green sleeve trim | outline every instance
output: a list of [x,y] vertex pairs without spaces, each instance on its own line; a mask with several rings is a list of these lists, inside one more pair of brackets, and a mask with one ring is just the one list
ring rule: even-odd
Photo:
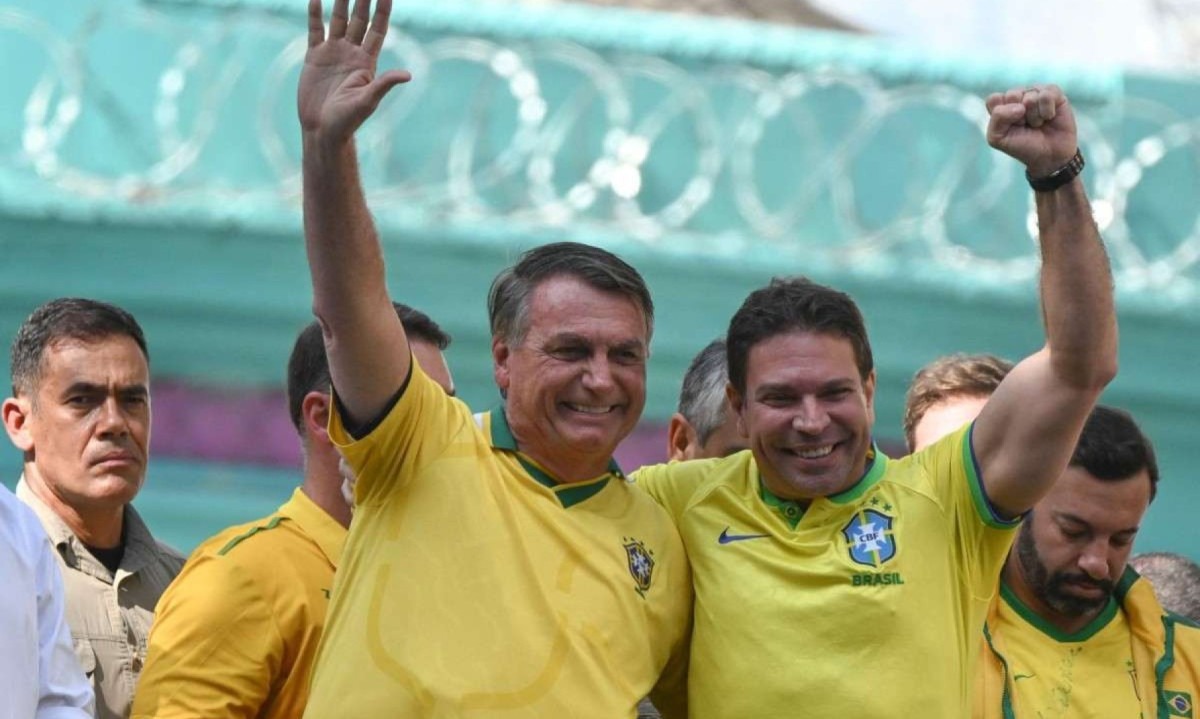
[[274,516],[267,524],[256,526],[232,539],[223,547],[217,552],[218,556],[224,556],[241,542],[262,531],[273,529],[279,525],[282,521],[284,517]]
[[1007,519],[999,515],[987,495],[981,479],[981,474],[973,448],[973,431],[976,424],[972,421],[961,444],[963,454],[962,461],[970,490],[977,513],[987,526],[997,529],[1010,529],[1018,527],[1025,515],[1020,515],[1011,519]]

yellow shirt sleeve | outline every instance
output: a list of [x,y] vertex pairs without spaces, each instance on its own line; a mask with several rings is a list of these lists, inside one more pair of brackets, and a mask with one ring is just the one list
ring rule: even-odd
[[959,557],[958,565],[965,570],[971,592],[976,599],[987,600],[995,594],[998,583],[999,571],[1010,549],[1014,529],[1019,526],[1021,518],[1009,520],[998,515],[987,498],[980,472],[971,447],[972,423],[940,440],[912,458],[924,465],[925,475],[932,485],[931,491],[943,500],[955,541],[951,549]]
[[254,719],[271,692],[271,681],[285,648],[271,612],[272,603],[260,596],[263,579],[228,557],[196,556],[161,599],[150,636],[147,662],[139,682],[132,711],[133,719],[216,717],[231,719]]
[[408,384],[399,398],[380,423],[361,439],[356,439],[346,430],[335,403],[329,418],[329,436],[355,472],[355,503],[361,505],[381,502],[419,473],[421,468],[441,455],[453,441],[458,432],[468,429],[471,415],[461,401],[450,397],[414,361]]

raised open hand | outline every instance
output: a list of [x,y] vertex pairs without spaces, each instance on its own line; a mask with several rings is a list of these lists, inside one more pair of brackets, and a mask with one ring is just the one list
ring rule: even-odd
[[1038,86],[1015,88],[1003,93],[994,93],[985,100],[990,116],[986,139],[990,145],[1024,163],[1031,177],[1043,177],[1066,165],[1073,157],[1078,147],[1076,123],[1073,111],[1066,97],[1057,85]]
[[370,0],[356,0],[351,16],[347,13],[349,0],[334,0],[327,38],[320,0],[308,0],[308,48],[298,90],[298,113],[303,132],[315,134],[323,140],[338,143],[349,141],[357,129],[374,111],[386,93],[393,87],[410,79],[408,71],[391,70],[376,74],[377,60],[386,36],[392,0],[379,0],[368,27]]

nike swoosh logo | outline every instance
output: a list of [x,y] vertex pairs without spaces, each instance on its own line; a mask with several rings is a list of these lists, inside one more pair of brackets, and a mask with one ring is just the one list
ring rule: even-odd
[[770,535],[764,534],[728,534],[729,527],[726,527],[718,537],[719,544],[724,545],[734,542],[768,537]]
[[1024,679],[1034,678],[1037,674],[1014,674],[1014,682]]

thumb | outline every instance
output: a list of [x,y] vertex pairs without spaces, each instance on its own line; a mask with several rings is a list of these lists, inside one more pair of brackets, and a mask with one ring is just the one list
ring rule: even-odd
[[408,71],[402,70],[390,70],[376,76],[368,88],[373,104],[378,104],[391,89],[400,84],[406,83],[411,79],[411,75]]

